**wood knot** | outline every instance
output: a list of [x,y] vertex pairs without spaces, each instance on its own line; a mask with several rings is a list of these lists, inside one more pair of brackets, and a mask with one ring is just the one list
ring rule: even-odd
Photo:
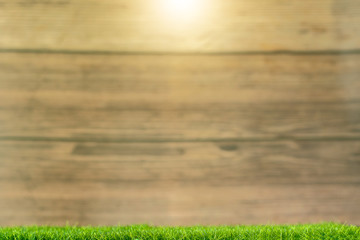
[[219,148],[222,150],[227,151],[234,151],[238,149],[238,146],[234,144],[222,144],[220,146],[219,144]]

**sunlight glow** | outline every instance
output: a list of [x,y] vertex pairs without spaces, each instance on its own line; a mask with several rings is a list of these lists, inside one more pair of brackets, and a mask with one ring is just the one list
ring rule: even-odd
[[202,11],[202,9],[204,6],[204,0],[164,0],[163,3],[163,11],[166,15],[167,20],[169,21],[173,21],[185,23],[190,23],[197,20],[200,16]]

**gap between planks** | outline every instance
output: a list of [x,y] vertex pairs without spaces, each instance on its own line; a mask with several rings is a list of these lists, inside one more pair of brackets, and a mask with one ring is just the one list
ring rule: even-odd
[[50,142],[77,142],[110,143],[167,143],[185,143],[220,142],[266,142],[289,141],[305,141],[322,142],[327,141],[331,142],[338,141],[360,141],[360,137],[346,136],[330,136],[308,137],[278,137],[268,138],[264,137],[258,138],[216,138],[182,139],[126,139],[122,138],[118,139],[114,138],[77,138],[55,137],[35,137],[27,136],[23,137],[19,136],[4,136],[0,137],[0,141],[32,141],[41,142],[45,141]]
[[48,54],[68,54],[91,55],[171,55],[175,56],[198,55],[220,56],[233,55],[355,55],[360,54],[360,48],[358,49],[338,50],[334,49],[324,50],[303,51],[289,50],[262,51],[245,51],[223,52],[206,52],[186,51],[172,52],[150,51],[112,51],[90,50],[69,50],[61,49],[57,50],[51,49],[0,49],[0,53],[25,53]]

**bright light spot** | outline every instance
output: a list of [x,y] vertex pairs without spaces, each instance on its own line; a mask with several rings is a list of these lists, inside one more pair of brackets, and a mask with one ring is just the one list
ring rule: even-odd
[[163,10],[166,15],[167,20],[169,21],[173,21],[185,23],[190,23],[199,19],[202,11],[205,5],[203,0],[164,0],[163,3]]

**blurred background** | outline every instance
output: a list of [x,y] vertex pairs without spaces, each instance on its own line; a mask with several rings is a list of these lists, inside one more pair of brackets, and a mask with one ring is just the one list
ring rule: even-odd
[[0,226],[39,224],[56,225],[74,224],[85,225],[108,225],[144,223],[157,225],[282,224],[334,221],[360,225],[360,0],[304,0],[300,1],[270,0],[239,1],[233,0],[0,0]]

